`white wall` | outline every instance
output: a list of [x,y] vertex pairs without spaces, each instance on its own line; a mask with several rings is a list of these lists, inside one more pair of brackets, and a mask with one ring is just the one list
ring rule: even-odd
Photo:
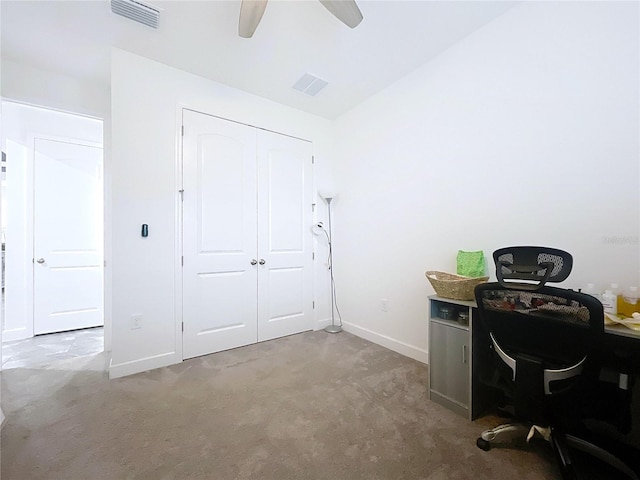
[[31,66],[2,59],[2,86],[1,94],[5,98],[33,105],[45,106],[49,108],[102,118],[106,118],[109,110],[109,90],[108,86],[89,81],[35,68]]
[[[622,286],[639,284],[639,69],[638,4],[634,2],[524,2],[337,120],[336,158],[333,164],[340,195],[334,205],[336,279],[340,306],[347,329],[423,361],[427,359],[427,295],[434,293],[424,276],[425,270],[455,271],[456,250],[482,250],[489,256],[488,271],[493,274],[492,252],[499,247],[521,244],[539,244],[565,249],[574,255],[574,270],[564,286],[581,287],[592,281],[602,287],[615,280]],[[380,299],[388,299],[388,312],[381,312]]]
[[[104,166],[111,179],[112,205],[111,245],[112,285],[113,339],[110,375],[115,377],[175,363],[181,361],[181,333],[179,329],[179,297],[177,293],[178,226],[177,177],[179,109],[181,105],[226,118],[312,140],[317,170],[332,153],[332,126],[330,122],[114,48],[112,55],[112,159]],[[143,329],[130,330],[130,319],[132,314],[142,314]],[[149,237],[141,239],[139,226],[144,223],[149,224]],[[316,298],[327,295],[322,289],[323,281],[317,281]],[[316,312],[317,325],[326,320],[326,314]],[[323,280],[326,272],[318,271],[315,278]]]
[[26,338],[33,336],[33,221],[33,214],[33,136],[41,136],[102,144],[103,124],[101,120],[23,105],[18,103],[2,101],[2,148],[7,154],[7,205],[5,315],[3,326],[2,339],[8,341]]

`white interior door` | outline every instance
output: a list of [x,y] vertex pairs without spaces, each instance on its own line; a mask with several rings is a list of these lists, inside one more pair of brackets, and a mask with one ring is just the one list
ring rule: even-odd
[[35,138],[34,146],[34,335],[103,325],[102,181],[101,177],[103,152],[101,148],[40,138]]
[[190,358],[312,329],[311,168],[311,143],[198,113],[184,110],[183,123],[183,358]]
[[310,142],[262,130],[258,134],[258,254],[260,261],[258,272],[258,341],[264,341],[312,329],[312,267],[313,263],[311,239],[312,211],[312,146]]
[[189,358],[257,342],[257,285],[256,158],[256,130],[247,126],[186,110],[183,119],[184,130],[183,145],[183,272],[183,358]]

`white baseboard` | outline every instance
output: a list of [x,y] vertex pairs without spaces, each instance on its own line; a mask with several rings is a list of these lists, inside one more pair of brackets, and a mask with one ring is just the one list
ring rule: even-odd
[[4,330],[2,332],[2,342],[21,340],[33,337],[33,333],[29,332],[27,328],[16,328],[18,329]]
[[343,329],[348,332],[377,344],[396,352],[423,363],[428,364],[428,351],[406,343],[397,340],[362,327],[347,322],[343,322]]
[[113,379],[146,371],[154,369],[168,366],[182,362],[182,359],[175,352],[168,353],[155,356],[118,364],[114,364],[112,359],[109,368],[109,378]]
[[332,319],[328,318],[327,319],[323,319],[317,320],[313,329],[314,331],[318,331],[323,329],[327,326],[331,324],[331,320]]

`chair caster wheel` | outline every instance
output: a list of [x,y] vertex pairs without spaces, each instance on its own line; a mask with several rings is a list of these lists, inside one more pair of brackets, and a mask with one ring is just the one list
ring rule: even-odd
[[488,451],[491,449],[491,445],[489,441],[482,439],[484,438],[479,437],[476,442],[477,447],[484,451]]

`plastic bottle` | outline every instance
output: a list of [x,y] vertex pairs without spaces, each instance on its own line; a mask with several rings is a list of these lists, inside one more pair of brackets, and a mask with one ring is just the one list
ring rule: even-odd
[[639,299],[640,297],[640,293],[637,286],[629,286],[623,294],[618,296],[617,309],[619,314],[628,317],[632,317],[633,313],[640,312],[640,304]]
[[634,304],[636,303],[640,295],[639,296],[638,287],[636,286],[629,286],[625,291],[623,295],[625,301],[629,303]]
[[617,296],[611,292],[608,288],[602,296],[601,301],[603,305],[605,313],[613,314],[613,315],[617,314]]
[[584,289],[583,288],[582,292],[590,295],[600,300],[601,298],[599,293],[596,289],[594,284],[592,283],[588,283]]

